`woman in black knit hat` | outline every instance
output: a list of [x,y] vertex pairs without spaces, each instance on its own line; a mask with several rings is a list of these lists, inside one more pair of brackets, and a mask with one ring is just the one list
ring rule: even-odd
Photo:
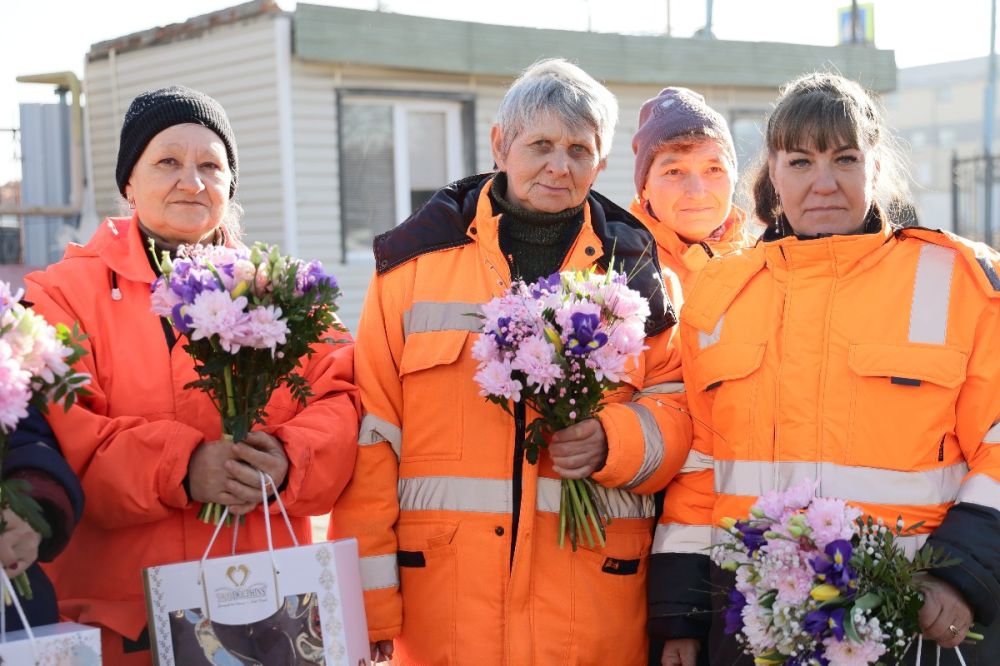
[[[71,246],[61,262],[27,277],[27,298],[51,323],[81,324],[89,354],[81,362],[91,377],[90,394],[67,412],[52,409],[48,419],[87,496],[87,510],[63,556],[49,568],[64,617],[102,627],[103,664],[149,664],[151,660],[141,573],[144,567],[200,558],[214,528],[197,520],[197,509],[204,501],[224,504],[247,518],[238,543],[241,552],[266,548],[257,469],[271,475],[278,485],[300,543],[312,541],[308,516],[329,512],[353,469],[358,421],[356,390],[352,383],[352,346],[348,343],[321,345],[301,369],[315,396],[304,409],[286,392],[278,392],[267,406],[268,423],[238,443],[221,441],[221,418],[206,393],[184,387],[197,377],[180,333],[151,311],[150,288],[157,271],[149,246],[172,252],[182,244],[237,244],[239,230],[236,204],[238,165],[235,137],[225,112],[216,100],[198,91],[176,86],[139,94],[131,104],[123,121],[116,173],[117,186],[132,210],[131,218],[107,218],[86,246]],[[178,663],[197,665],[202,658],[175,645]],[[270,654],[264,663],[302,663],[295,654]],[[285,530],[274,531],[275,547],[292,545]],[[211,555],[229,554],[221,539]],[[295,651],[296,641],[282,642]]]

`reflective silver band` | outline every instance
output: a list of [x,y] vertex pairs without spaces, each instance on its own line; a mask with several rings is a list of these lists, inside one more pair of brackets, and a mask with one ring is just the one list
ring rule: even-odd
[[664,453],[664,442],[658,425],[651,411],[645,405],[636,403],[624,403],[624,406],[634,411],[642,431],[644,448],[643,459],[639,469],[631,480],[622,487],[628,489],[633,488],[647,481],[659,468],[662,462]]
[[693,449],[691,449],[679,473],[686,473],[702,471],[714,469],[714,459],[708,455]]
[[404,337],[414,333],[448,330],[460,330],[477,331],[481,330],[481,319],[474,314],[480,312],[480,303],[419,301],[413,303],[410,310],[403,312],[403,321]]
[[991,444],[1000,444],[1000,421],[999,423],[994,424],[984,437],[983,442]]
[[367,591],[395,587],[399,585],[397,558],[395,554],[359,558],[363,590]]
[[779,462],[716,460],[714,480],[716,493],[730,495],[759,496],[773,489],[786,489],[806,479],[815,479],[819,481],[818,495],[858,502],[901,505],[925,505],[951,503],[955,500],[964,477],[970,469],[964,462],[932,470],[910,472],[866,467],[841,465],[823,462]]
[[712,546],[713,527],[709,525],[658,524],[656,528],[652,545],[651,554],[666,553],[683,553],[708,554],[708,549]]
[[400,510],[407,511],[448,511],[508,514],[512,512],[512,485],[510,480],[503,479],[440,476],[442,477],[416,477],[399,479],[398,489]]
[[[919,534],[915,535],[907,535],[896,537],[895,542],[908,558],[912,559],[920,548],[925,544],[929,537],[929,534]],[[729,541],[735,538],[721,527],[714,527],[712,530],[712,539],[713,545],[718,545]]]
[[724,314],[719,320],[713,332],[709,334],[704,332],[699,331],[699,348],[704,349],[719,342],[721,338],[721,331],[725,317]]
[[674,394],[685,393],[685,386],[683,382],[666,382],[645,387],[641,390],[634,393],[632,399],[633,401],[645,396],[657,394]]
[[368,412],[362,419],[359,430],[358,441],[358,446],[366,446],[380,443],[384,441],[389,443],[396,455],[397,459],[400,459],[401,451],[402,434],[400,428]]
[[[607,506],[611,519],[641,519],[654,517],[655,513],[654,499],[652,495],[639,495],[620,488],[609,489],[597,484],[595,492],[601,496]],[[559,513],[561,494],[561,480],[544,477],[539,477],[537,485],[537,509],[542,512]]]
[[916,271],[910,316],[909,341],[915,343],[944,344],[946,340],[952,276],[956,253],[954,249],[926,243],[921,249]]
[[[426,511],[430,510],[508,514],[512,512],[512,485],[510,480],[463,477],[416,477],[399,479],[399,502],[401,511]],[[608,489],[597,484],[596,491],[604,500],[612,518],[650,518],[654,516],[655,508],[652,496],[635,494],[622,489]],[[538,478],[536,507],[540,511],[558,513],[561,495],[560,479]]]
[[965,481],[959,490],[956,502],[965,502],[978,504],[1000,510],[1000,482],[984,474],[976,474]]

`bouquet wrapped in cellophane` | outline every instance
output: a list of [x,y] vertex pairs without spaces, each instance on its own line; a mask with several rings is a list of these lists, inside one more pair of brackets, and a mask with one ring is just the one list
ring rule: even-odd
[[[9,284],[0,281],[0,464],[7,458],[9,436],[16,430],[18,422],[27,417],[29,404],[46,413],[49,402],[60,403],[67,411],[80,395],[86,395],[85,385],[89,383],[89,375],[72,371],[71,366],[87,353],[80,343],[86,339],[75,324],[72,330],[62,323],[53,327],[41,316],[20,303],[21,292],[12,295]],[[0,512],[9,508],[45,538],[52,534],[38,503],[29,495],[30,485],[24,479],[0,479]],[[20,595],[28,599],[32,596],[27,574],[23,572],[11,580]],[[8,528],[0,514],[0,534]]]
[[[188,339],[183,349],[192,356],[199,378],[184,387],[201,389],[209,395],[221,414],[223,439],[241,442],[254,425],[265,423],[265,406],[280,385],[285,385],[303,406],[312,391],[304,378],[295,371],[304,356],[313,354],[312,345],[323,341],[330,327],[342,328],[335,316],[339,288],[334,277],[324,272],[319,261],[307,262],[281,255],[277,247],[258,243],[249,248],[206,245],[181,245],[174,260],[165,252],[158,264],[162,275],[152,284],[152,311],[166,319]],[[198,513],[203,522],[218,523],[223,506],[207,502]]]
[[[806,480],[785,491],[773,491],[759,498],[747,519],[724,518],[723,526],[731,539],[713,549],[712,559],[723,568],[735,572],[736,578],[725,614],[725,632],[736,635],[745,652],[755,657],[755,664],[795,666],[844,666],[899,663],[920,632],[917,615],[923,603],[918,574],[957,563],[926,546],[910,560],[897,540],[921,527],[919,523],[904,529],[901,518],[892,529],[839,499],[814,496],[817,483]],[[968,633],[971,638],[981,638],[980,634]]]
[[[529,285],[520,280],[512,283],[507,292],[482,306],[482,333],[471,350],[479,364],[475,379],[482,395],[511,413],[509,401],[522,401],[541,416],[527,425],[524,447],[527,461],[535,463],[550,434],[592,417],[601,409],[604,393],[620,386],[626,375],[626,363],[646,349],[644,326],[650,311],[646,298],[627,285],[626,275],[612,271],[601,274],[592,268],[586,271],[568,271],[551,275]],[[559,544],[562,548],[568,533],[573,550],[585,539],[590,546],[606,543],[605,525],[609,520],[607,509],[592,479],[562,480],[561,488]]]

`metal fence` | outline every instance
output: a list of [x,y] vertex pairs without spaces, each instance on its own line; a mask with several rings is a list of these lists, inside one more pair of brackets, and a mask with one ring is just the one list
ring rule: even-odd
[[[960,158],[956,155],[952,157],[951,180],[952,227],[957,234],[993,245],[998,237],[998,222],[1000,215],[1000,156],[992,155],[988,157],[981,155]],[[986,182],[988,178],[992,181],[991,193],[992,197],[990,220],[986,220]]]

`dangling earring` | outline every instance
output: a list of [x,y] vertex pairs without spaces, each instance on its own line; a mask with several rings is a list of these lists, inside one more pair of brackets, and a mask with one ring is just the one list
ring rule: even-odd
[[127,199],[127,202],[130,208],[134,210],[135,208],[135,203],[134,199],[130,197],[130,198]]

